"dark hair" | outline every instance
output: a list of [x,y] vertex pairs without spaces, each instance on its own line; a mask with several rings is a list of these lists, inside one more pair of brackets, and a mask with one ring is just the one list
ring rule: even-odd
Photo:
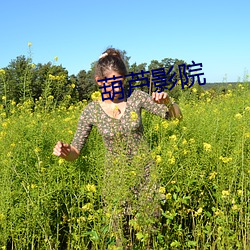
[[105,75],[106,72],[111,70],[115,71],[121,75],[124,76],[127,74],[127,71],[123,56],[122,57],[122,53],[120,51],[113,48],[108,48],[107,50],[103,52],[96,64],[95,67],[95,75],[100,77],[104,79]]

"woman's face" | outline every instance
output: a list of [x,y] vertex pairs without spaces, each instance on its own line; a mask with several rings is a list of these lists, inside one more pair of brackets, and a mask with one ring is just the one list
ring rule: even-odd
[[[123,94],[124,81],[124,77],[118,73],[112,70],[105,72],[105,77],[110,80],[98,82],[98,80],[102,80],[105,78],[96,77],[96,80],[99,86],[99,87],[103,87],[101,89],[103,94],[105,93],[104,97],[107,98],[109,98],[109,92],[110,94],[110,98],[111,100],[113,96],[113,100],[121,98]],[[114,78],[115,75],[115,80]],[[110,79],[111,78],[113,79]]]

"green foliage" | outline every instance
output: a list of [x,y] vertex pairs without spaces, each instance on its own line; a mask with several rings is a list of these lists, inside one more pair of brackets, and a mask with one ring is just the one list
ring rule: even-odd
[[[250,169],[250,89],[248,84],[238,84],[236,88],[229,86],[226,93],[216,93],[212,91],[183,93],[180,98],[179,105],[185,118],[181,122],[177,120],[167,121],[143,111],[143,121],[146,137],[152,152],[142,151],[131,164],[122,153],[118,159],[113,159],[113,172],[107,176],[104,159],[105,151],[101,136],[93,129],[79,159],[74,162],[66,162],[52,155],[53,147],[58,140],[68,142],[72,140],[80,114],[87,102],[80,102],[71,106],[67,100],[56,107],[56,100],[49,98],[46,104],[41,100],[34,103],[29,99],[19,104],[9,102],[9,117],[4,107],[0,105],[0,148],[1,152],[0,185],[0,248],[5,249],[119,249],[118,245],[132,245],[134,249],[247,249],[250,235],[249,221]],[[148,203],[148,191],[141,194],[141,204],[137,202],[128,190],[140,182],[142,168],[151,157],[154,159],[153,182],[160,177],[158,189],[163,199],[158,202]],[[124,199],[140,206],[130,214],[129,223],[125,223],[122,216],[122,203]],[[161,204],[160,217],[148,216],[154,209],[155,204]],[[106,202],[112,205],[107,206],[103,198],[106,191]]]

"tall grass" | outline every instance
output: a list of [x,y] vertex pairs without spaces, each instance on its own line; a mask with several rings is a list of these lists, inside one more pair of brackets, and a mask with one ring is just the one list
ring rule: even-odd
[[[1,156],[0,181],[0,248],[5,249],[120,249],[116,245],[116,236],[124,230],[120,224],[114,228],[114,217],[121,213],[114,210],[117,199],[123,195],[127,185],[131,185],[140,165],[148,155],[139,155],[137,160],[130,166],[120,159],[115,166],[122,171],[123,176],[110,178],[108,183],[104,183],[104,147],[102,139],[94,127],[79,159],[74,162],[67,162],[52,155],[53,146],[59,140],[71,143],[80,114],[86,103],[82,102],[70,107],[62,104],[56,109],[51,97],[44,108],[42,101],[37,101],[34,108],[32,102],[27,100],[21,105],[10,102],[8,108],[11,115],[6,117],[5,107],[1,106],[0,145]],[[248,249],[250,242],[249,236],[250,230],[249,210],[250,184],[250,90],[248,84],[238,84],[237,89],[228,89],[226,94],[214,96],[208,91],[198,95],[194,90],[191,94],[183,94],[179,102],[184,117],[183,121],[167,121],[143,111],[143,120],[146,138],[151,148],[151,156],[156,162],[156,173],[160,176],[159,193],[166,198],[161,201],[161,219],[151,235],[145,228],[155,223],[145,216],[131,217],[129,235],[125,240],[136,249]],[[110,210],[104,205],[102,195],[105,184],[113,205]],[[127,165],[132,169],[125,169]]]

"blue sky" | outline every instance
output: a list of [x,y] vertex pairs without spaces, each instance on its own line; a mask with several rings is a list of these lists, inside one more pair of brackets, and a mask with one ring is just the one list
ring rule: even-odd
[[32,58],[34,63],[46,63],[53,60],[56,55],[60,59],[55,63],[68,69],[69,74],[76,74],[83,69],[88,70],[92,62],[98,59],[102,52],[109,46],[127,51],[127,55],[131,57],[130,63],[148,63],[152,60],[161,60],[165,58],[182,59],[189,64],[193,61],[203,64],[203,72],[207,82],[235,81],[242,80],[245,74],[250,74],[250,0],[230,1],[219,0],[201,1],[186,1],[182,0],[176,1],[161,0],[149,1],[145,0],[109,1],[95,0],[91,1],[79,0],[63,1],[55,0],[31,1],[9,0],[1,2],[1,9],[0,21],[2,29],[0,43],[0,68],[7,67],[10,61],[21,55],[29,56],[28,42],[32,43]]

